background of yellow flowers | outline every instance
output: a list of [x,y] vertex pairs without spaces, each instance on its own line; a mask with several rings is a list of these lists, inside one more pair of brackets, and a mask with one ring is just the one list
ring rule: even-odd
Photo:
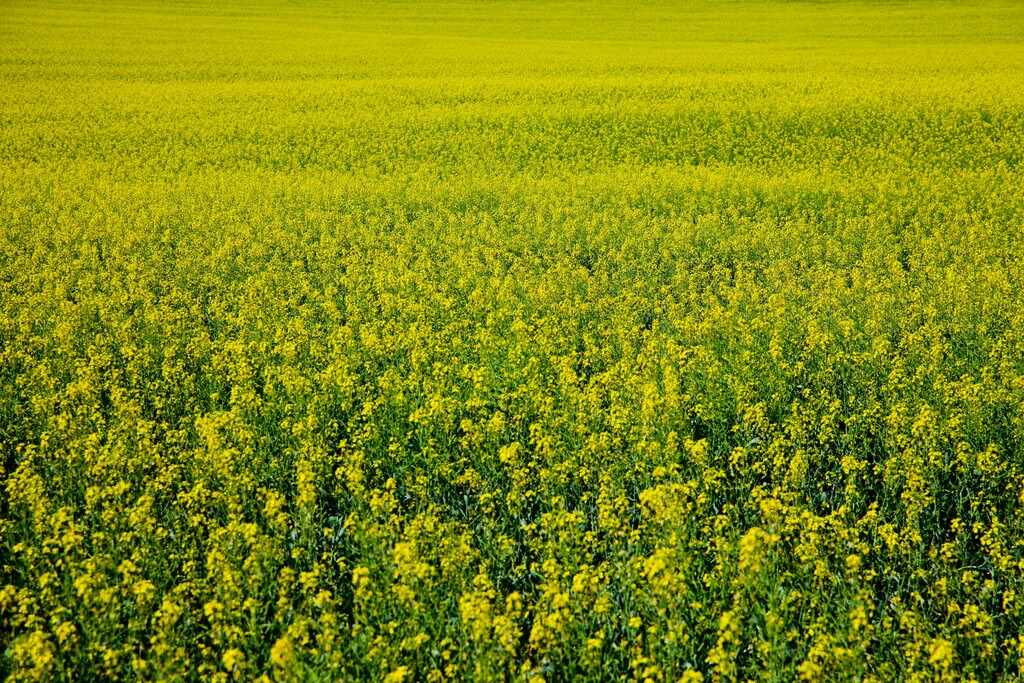
[[1024,463],[1024,6],[1015,2],[727,2],[513,1],[29,2],[10,0],[0,10],[0,673],[9,680],[768,681],[1019,680],[1021,675]]

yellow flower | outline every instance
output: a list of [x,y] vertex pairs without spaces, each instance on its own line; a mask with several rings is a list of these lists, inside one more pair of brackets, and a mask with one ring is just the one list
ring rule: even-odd
[[227,671],[231,672],[244,663],[245,659],[244,653],[241,650],[232,648],[224,652],[222,656],[222,663]]
[[384,683],[402,683],[411,672],[407,666],[399,666],[384,677]]
[[273,665],[280,668],[285,669],[289,667],[294,660],[295,653],[292,641],[287,637],[282,637],[277,640],[272,647],[270,653],[270,658]]

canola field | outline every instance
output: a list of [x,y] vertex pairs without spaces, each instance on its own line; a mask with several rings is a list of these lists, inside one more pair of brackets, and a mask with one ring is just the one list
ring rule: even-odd
[[1020,681],[1024,675],[1024,9],[1020,2],[903,0],[887,2],[532,0],[2,2],[0,20],[0,678],[18,681],[533,681],[739,682],[744,681]]

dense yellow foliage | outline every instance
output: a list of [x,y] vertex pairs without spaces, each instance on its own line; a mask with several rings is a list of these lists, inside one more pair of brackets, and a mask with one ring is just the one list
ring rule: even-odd
[[341,680],[932,681],[1020,680],[1024,651],[1024,11],[1021,3],[581,2],[129,2],[18,3],[0,6],[0,676],[12,680]]

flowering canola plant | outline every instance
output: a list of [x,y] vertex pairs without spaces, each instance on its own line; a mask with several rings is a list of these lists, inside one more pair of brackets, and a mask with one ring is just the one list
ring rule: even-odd
[[0,15],[0,678],[21,681],[685,681],[1013,681],[1024,675],[1024,9],[1019,2],[522,1],[58,2],[7,1]]

